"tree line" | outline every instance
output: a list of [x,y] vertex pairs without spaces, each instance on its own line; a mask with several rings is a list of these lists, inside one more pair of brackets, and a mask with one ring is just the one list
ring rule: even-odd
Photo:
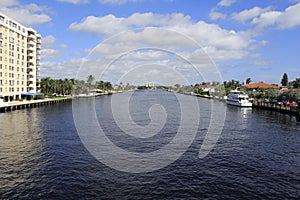
[[91,75],[89,75],[86,81],[84,80],[80,80],[72,78],[70,79],[67,78],[63,79],[53,79],[49,77],[48,77],[41,79],[40,85],[41,93],[45,94],[45,96],[61,96],[70,95],[87,94],[91,92],[96,90],[96,89],[105,91],[112,90],[113,86],[110,82],[106,82],[101,80],[95,82],[95,78]]
[[[278,89],[264,89],[258,88],[246,91],[251,98],[258,99],[266,99],[276,101],[285,101],[283,102],[290,101],[300,101],[300,78],[296,78],[295,80],[289,82],[288,80],[288,76],[285,72],[281,80],[281,85],[284,86],[288,86],[289,90],[282,92]],[[224,96],[229,94],[230,90],[234,90],[234,89],[238,88],[244,84],[236,80],[233,80],[229,81],[224,81],[223,84],[217,83],[203,82],[200,84],[195,84],[193,87],[193,92],[199,94],[203,95],[218,96]],[[215,92],[208,94],[201,89],[200,85],[204,85],[215,86],[215,89],[214,87]],[[245,84],[249,84],[252,82],[251,78],[247,78]]]

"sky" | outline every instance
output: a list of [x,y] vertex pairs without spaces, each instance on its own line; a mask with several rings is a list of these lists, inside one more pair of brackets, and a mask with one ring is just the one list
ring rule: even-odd
[[180,84],[193,84],[205,81],[229,81],[233,79],[243,82],[249,77],[254,82],[262,81],[268,83],[280,84],[283,74],[287,72],[290,82],[300,76],[299,64],[300,40],[300,0],[193,0],[56,0],[40,1],[0,0],[0,11],[24,25],[35,29],[42,37],[41,64],[40,77],[63,78],[74,78],[84,79],[91,74],[98,80],[110,81],[115,84],[120,83],[141,84],[149,81],[165,85]]

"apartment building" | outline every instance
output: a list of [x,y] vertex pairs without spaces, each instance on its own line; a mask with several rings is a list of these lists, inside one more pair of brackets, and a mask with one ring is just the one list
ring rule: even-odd
[[39,67],[41,43],[41,36],[34,29],[26,27],[5,15],[0,12],[0,94],[1,98],[4,98],[4,101],[9,101],[16,100],[20,98],[22,93],[35,93],[39,92]]

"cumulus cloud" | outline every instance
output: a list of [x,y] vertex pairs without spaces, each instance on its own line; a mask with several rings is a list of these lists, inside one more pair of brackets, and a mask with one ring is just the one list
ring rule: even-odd
[[257,25],[259,27],[263,27],[275,25],[278,19],[282,13],[278,11],[268,11],[270,12],[263,13],[258,17],[254,18],[251,23]]
[[193,21],[190,16],[187,16],[181,13],[166,14],[166,15],[151,13],[135,13],[127,17],[118,17],[113,15],[99,16],[88,16],[81,21],[72,23],[68,30],[86,32],[95,35],[101,35],[105,37],[100,44],[88,52],[89,56],[88,60],[84,65],[81,77],[85,77],[89,74],[96,74],[104,70],[106,65],[110,68],[104,72],[111,74],[111,78],[115,77],[113,80],[117,81],[117,78],[131,70],[135,66],[147,66],[151,65],[166,66],[176,69],[177,73],[184,74],[190,78],[194,76],[199,76],[199,71],[207,76],[215,69],[212,59],[218,62],[246,58],[249,54],[247,49],[254,41],[245,34],[232,30],[225,29],[216,24],[210,24],[203,21]]
[[212,9],[209,15],[210,19],[214,20],[221,19],[225,19],[227,15],[219,12],[215,11],[215,9]]
[[184,16],[183,14],[179,13],[163,15],[161,14],[156,14],[149,12],[151,13],[135,13],[127,18],[119,18],[111,14],[101,17],[92,16],[88,16],[79,23],[72,23],[68,28],[73,31],[78,31],[87,32],[95,34],[113,34],[129,29],[139,28],[149,26],[165,26],[186,24],[190,22],[190,16]]
[[145,0],[99,0],[100,3],[105,4],[111,4],[120,5],[131,2],[140,2]]
[[254,7],[253,8],[244,10],[238,13],[236,12],[231,15],[232,18],[237,21],[242,22],[246,22],[248,20],[253,19],[253,18],[261,15],[261,14],[266,12],[270,10],[270,7],[265,8],[261,8],[256,6]]
[[291,28],[295,27],[300,25],[300,3],[297,4],[289,7],[282,13],[282,15],[278,18],[277,22],[278,24],[278,28],[282,29]]
[[[44,60],[52,60],[57,59],[61,57],[61,53],[60,50],[55,49],[56,42],[56,38],[52,35],[47,35],[49,36],[42,37],[42,47],[43,47],[41,51],[41,59]],[[67,48],[67,46],[63,44],[59,45],[60,48]]]
[[0,5],[0,7],[4,7],[17,5],[20,3],[16,0],[1,0]]
[[61,57],[61,55],[60,51],[53,49],[42,49],[41,52],[41,59],[44,60],[48,60],[57,59]]
[[161,34],[167,34],[161,32],[157,33],[155,29],[145,29],[141,31],[134,31],[135,28],[142,27],[160,27],[176,31],[188,37],[195,39],[202,45],[212,45],[220,48],[235,49],[245,48],[249,45],[250,41],[235,31],[223,29],[218,25],[214,24],[209,24],[203,21],[193,22],[190,17],[179,13],[165,15],[150,13],[136,13],[126,18],[119,18],[113,15],[108,15],[101,17],[89,16],[78,23],[73,23],[69,26],[69,30],[87,32],[98,35],[104,34],[107,35],[111,35],[119,33],[123,31],[127,31],[127,33],[123,35],[128,42],[129,40],[137,42],[136,40],[147,42],[157,43],[161,45],[165,43],[168,45],[184,45],[179,39],[174,36],[164,35],[158,35]]
[[0,5],[2,5],[0,9],[1,12],[21,23],[25,25],[26,26],[31,26],[35,24],[40,24],[48,22],[52,21],[51,20],[51,18],[46,14],[44,13],[47,13],[47,8],[43,7],[44,6],[39,6],[35,4],[29,4],[23,5],[18,2],[19,1],[14,1],[4,0],[6,1],[1,1]]
[[89,0],[56,0],[59,2],[63,2],[75,4],[82,4],[89,3]]
[[54,43],[56,42],[56,38],[54,36],[50,35],[44,37],[42,37],[42,40],[43,48],[52,48]]
[[300,25],[300,3],[291,6],[287,8],[283,11],[276,11],[270,10],[270,8],[261,9],[256,7],[252,9],[243,11],[242,12],[233,14],[232,17],[236,19],[239,17],[245,21],[246,20],[252,18],[250,17],[254,17],[251,22],[251,24],[255,25],[260,28],[271,26],[273,26],[279,29],[284,29],[293,28]]
[[236,2],[238,0],[221,0],[218,4],[218,6],[226,6],[227,7]]
[[50,77],[54,79],[65,78],[74,78],[76,75],[76,73],[80,67],[80,65],[82,61],[81,59],[72,59],[60,63],[56,62],[41,62],[41,74],[43,78],[45,74],[47,78],[48,77]]

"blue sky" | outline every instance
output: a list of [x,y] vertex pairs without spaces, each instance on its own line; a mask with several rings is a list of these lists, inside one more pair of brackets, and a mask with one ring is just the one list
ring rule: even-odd
[[0,11],[27,26],[34,28],[42,35],[41,68],[41,77],[64,78],[78,77],[83,78],[91,74],[98,79],[103,79],[114,83],[123,82],[138,84],[148,81],[160,82],[161,84],[188,83],[192,84],[204,81],[237,79],[242,82],[249,76],[253,82],[261,81],[280,84],[283,73],[288,73],[290,81],[300,76],[299,64],[300,38],[300,0],[254,0],[250,1],[240,0],[134,0],[63,0],[35,1],[2,0],[0,4]]

